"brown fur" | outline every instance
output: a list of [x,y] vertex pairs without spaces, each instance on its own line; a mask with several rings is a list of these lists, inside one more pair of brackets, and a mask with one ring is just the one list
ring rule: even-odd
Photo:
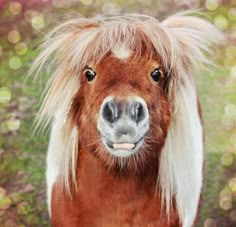
[[[164,144],[170,119],[169,107],[162,86],[164,77],[159,83],[153,82],[150,73],[154,68],[160,65],[159,59],[148,59],[144,56],[138,60],[133,61],[132,57],[126,61],[119,60],[110,54],[94,67],[97,73],[97,77],[92,83],[88,83],[84,75],[81,76],[81,87],[74,100],[72,113],[80,129],[79,142],[79,154],[77,174],[77,181],[78,191],[73,191],[71,200],[65,193],[61,193],[59,189],[55,186],[53,191],[52,204],[52,222],[53,226],[179,226],[178,216],[176,211],[174,211],[168,225],[166,216],[161,216],[161,209],[158,194],[156,188],[158,172],[158,161],[159,153]],[[133,159],[128,158],[125,163],[125,166],[119,166],[118,158],[110,157],[109,153],[105,151],[99,138],[100,136],[96,126],[97,119],[101,103],[107,95],[112,95],[116,97],[124,97],[137,95],[143,97],[147,104],[150,114],[150,129],[147,136],[146,147],[148,144],[148,156],[145,160]],[[151,138],[157,138],[152,141]]]
[[160,210],[160,200],[155,196],[156,178],[156,174],[149,176],[142,180],[138,178],[116,177],[108,173],[97,159],[97,158],[84,150],[80,149],[80,156],[79,160],[80,168],[78,168],[78,191],[74,193],[72,199],[67,195],[63,193],[56,187],[54,187],[52,201],[52,216],[51,220],[53,226],[60,226],[65,227],[69,226],[73,227],[77,226],[84,227],[91,227],[96,226],[103,227],[144,226],[155,227],[153,226],[166,227],[170,226],[175,227],[180,227],[177,213],[175,210],[171,216],[170,223],[168,224],[166,216],[162,216]]

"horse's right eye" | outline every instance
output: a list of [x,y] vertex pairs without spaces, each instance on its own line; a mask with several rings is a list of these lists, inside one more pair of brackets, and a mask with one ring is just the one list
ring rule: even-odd
[[151,73],[151,75],[152,79],[156,82],[160,82],[159,81],[162,75],[162,71],[158,68],[154,69]]
[[87,68],[85,71],[85,75],[89,83],[90,82],[94,80],[96,76],[96,72],[91,69],[92,68]]

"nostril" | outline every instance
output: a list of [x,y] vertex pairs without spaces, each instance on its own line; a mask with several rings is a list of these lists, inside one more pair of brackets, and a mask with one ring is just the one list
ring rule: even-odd
[[106,103],[103,108],[102,114],[104,119],[110,123],[113,123],[118,117],[118,110],[116,104],[112,101],[110,101]]
[[138,123],[144,119],[145,115],[145,113],[143,105],[139,102],[136,102],[132,103],[130,112],[131,114],[131,118],[137,123]]
[[144,112],[143,107],[139,102],[136,107],[136,120],[139,122],[144,116]]

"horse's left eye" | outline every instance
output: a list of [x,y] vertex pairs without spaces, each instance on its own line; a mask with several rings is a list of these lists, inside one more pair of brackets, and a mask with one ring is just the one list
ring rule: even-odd
[[89,82],[93,80],[94,80],[94,79],[96,76],[96,72],[91,69],[92,68],[87,68],[85,71],[85,75],[87,79]]
[[162,72],[159,68],[154,69],[151,73],[151,75],[152,79],[156,82],[159,82],[160,78],[161,78]]

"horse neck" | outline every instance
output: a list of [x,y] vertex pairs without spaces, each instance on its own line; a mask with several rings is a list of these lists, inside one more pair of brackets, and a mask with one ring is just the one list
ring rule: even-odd
[[141,189],[150,191],[150,193],[156,193],[157,186],[158,166],[158,160],[151,160],[148,164],[144,169],[140,169],[140,171],[128,171],[130,172],[115,170],[116,171],[111,170],[109,171],[99,159],[90,152],[84,148],[80,148],[77,169],[77,177],[79,185],[91,185],[95,191],[96,187],[101,188],[105,187],[109,187],[117,183],[118,187],[122,189],[128,190],[131,188],[135,190],[139,190]]

